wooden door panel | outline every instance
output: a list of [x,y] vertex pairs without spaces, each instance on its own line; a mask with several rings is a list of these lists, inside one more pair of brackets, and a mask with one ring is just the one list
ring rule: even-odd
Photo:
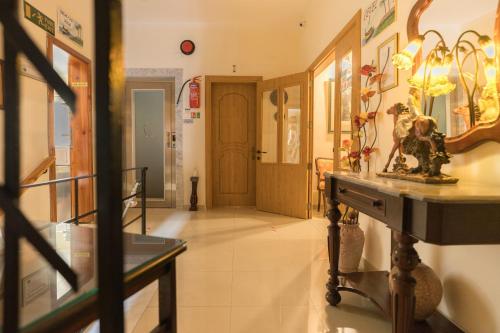
[[213,192],[214,206],[229,206],[233,205],[250,206],[255,205],[255,161],[253,152],[256,145],[255,139],[256,89],[255,84],[225,83],[223,84],[214,84],[212,90],[212,107],[214,118],[212,130],[213,182]]
[[231,194],[237,194],[244,195],[248,193],[248,163],[249,165],[248,156],[241,152],[229,151],[222,154],[219,159],[219,182],[220,186],[219,193],[224,195]]
[[219,106],[216,110],[220,111],[219,120],[219,132],[216,139],[222,144],[237,144],[248,145],[248,131],[249,109],[250,105],[247,96],[234,93],[230,93],[221,97],[219,101]]
[[[72,138],[71,151],[71,177],[93,175],[92,122],[91,110],[90,85],[89,64],[86,63],[75,57],[70,55],[69,60],[69,68],[68,77],[70,86],[77,96],[76,112],[72,118],[71,123],[71,134]],[[82,214],[90,211],[94,209],[93,181],[92,178],[78,181],[78,214]],[[93,216],[90,216],[81,222],[91,221]],[[75,210],[75,203],[73,203],[73,210]]]

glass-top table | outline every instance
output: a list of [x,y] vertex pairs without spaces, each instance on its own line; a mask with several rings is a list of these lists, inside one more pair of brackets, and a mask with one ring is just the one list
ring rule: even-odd
[[[67,224],[50,224],[39,231],[78,275],[79,290],[75,293],[61,275],[53,269],[47,261],[25,240],[21,240],[20,287],[20,306],[19,310],[21,330],[26,332],[37,331],[37,326],[45,326],[41,323],[48,321],[55,321],[58,314],[69,313],[78,313],[78,308],[87,311],[92,308],[96,308],[97,296],[97,229]],[[156,279],[160,279],[160,288],[173,288],[173,293],[175,297],[175,257],[187,249],[186,243],[181,240],[160,238],[151,236],[123,233],[124,252],[125,298],[143,288]],[[0,257],[0,266],[3,270],[4,255],[2,246]],[[3,290],[0,294],[3,304]],[[81,323],[82,327],[91,322]],[[86,304],[86,309],[82,308],[81,304]],[[93,320],[97,318],[96,312]],[[166,304],[167,308],[172,305]],[[3,271],[1,275],[3,282]]]

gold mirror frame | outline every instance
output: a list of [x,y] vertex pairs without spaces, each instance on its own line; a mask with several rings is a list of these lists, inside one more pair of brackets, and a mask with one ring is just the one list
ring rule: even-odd
[[[458,136],[450,138],[446,138],[446,147],[449,152],[454,154],[461,153],[468,151],[487,141],[495,141],[500,143],[500,116],[495,122],[480,124],[464,133]],[[433,0],[418,0],[412,9],[409,16],[407,24],[407,29],[408,41],[413,40],[420,35],[419,30],[419,22],[421,17],[427,8],[432,4]],[[496,58],[497,68],[500,68],[500,0],[498,2],[494,38],[496,45]],[[413,68],[413,74],[417,70],[420,65],[422,56],[420,52],[415,59],[415,64]],[[497,89],[500,93],[500,71],[497,71]]]

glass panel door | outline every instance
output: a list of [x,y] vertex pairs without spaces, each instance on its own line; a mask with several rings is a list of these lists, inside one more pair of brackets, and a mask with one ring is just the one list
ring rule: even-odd
[[341,145],[342,149],[340,149],[340,169],[350,169],[349,157],[348,156],[349,152],[352,151],[352,143],[347,144],[352,138],[352,107],[353,91],[352,82],[353,84],[352,75],[352,51],[350,51],[342,57],[340,64],[340,127]]
[[341,75],[340,79],[341,91],[341,129],[342,133],[350,134],[352,130],[351,116],[352,114],[352,58],[352,50],[342,58],[341,65]]
[[308,218],[308,166],[307,159],[308,117],[307,106],[308,99],[307,72],[264,81],[259,84],[259,97],[260,104],[258,116],[258,152],[262,151],[257,161],[257,188],[256,193],[257,209],[273,213],[302,218]]
[[165,195],[164,186],[165,182],[164,177],[165,172],[164,141],[164,102],[165,98],[163,90],[133,90],[133,103],[132,101],[135,119],[135,135],[134,146],[135,166],[148,166],[146,186],[148,198],[165,200]]
[[283,141],[282,139],[283,147],[282,151],[283,153],[283,163],[294,164],[300,164],[301,146],[301,88],[300,84],[295,86],[284,88],[284,106],[283,111],[284,115],[283,128]]
[[278,89],[263,91],[262,102],[262,146],[259,155],[262,163],[278,163],[278,122],[279,118],[278,99]]

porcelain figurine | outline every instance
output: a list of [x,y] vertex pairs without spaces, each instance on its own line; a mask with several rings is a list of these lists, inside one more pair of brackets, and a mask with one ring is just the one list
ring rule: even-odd
[[[396,104],[387,111],[387,114],[394,116],[394,125],[393,136],[394,144],[387,162],[382,173],[377,174],[384,177],[407,180],[424,183],[457,183],[458,179],[446,175],[441,172],[442,165],[450,163],[451,155],[446,151],[445,142],[445,134],[438,131],[436,120],[432,117],[421,114],[419,95],[415,90],[411,90],[408,102],[408,107],[401,103]],[[409,168],[406,164],[406,159],[402,154],[412,155],[417,159],[418,165],[413,168]],[[396,159],[392,172],[388,172],[388,168],[394,157],[396,151],[399,151],[399,155]]]

